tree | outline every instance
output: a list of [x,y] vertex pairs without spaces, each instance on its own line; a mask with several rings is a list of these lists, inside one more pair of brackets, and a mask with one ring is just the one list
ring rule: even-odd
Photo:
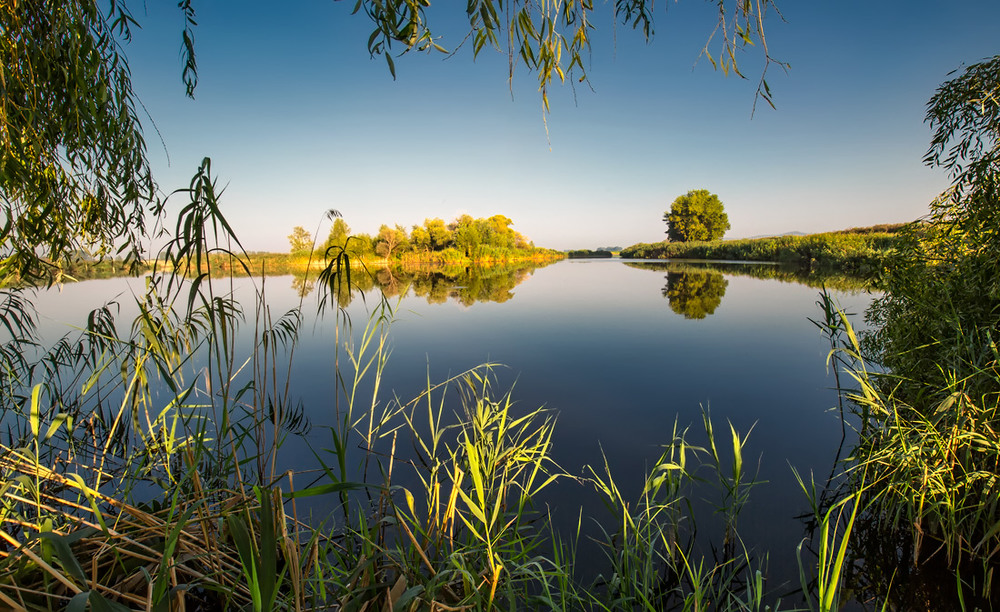
[[433,250],[442,250],[448,247],[452,244],[452,234],[443,220],[438,217],[433,219],[425,219],[424,225],[429,235]]
[[334,219],[326,242],[324,246],[324,250],[336,247],[342,249],[346,249],[351,230],[345,221],[341,218]]
[[903,229],[897,254],[882,279],[883,296],[877,299],[868,315],[877,327],[868,337],[869,347],[898,378],[894,396],[933,411],[929,398],[941,398],[928,392],[929,388],[955,391],[953,381],[961,381],[961,389],[971,397],[995,397],[999,390],[994,366],[982,367],[985,362],[996,363],[993,350],[1000,325],[1000,112],[1000,55],[965,68],[962,73],[943,84],[929,101],[925,119],[934,131],[924,163],[947,170],[953,178],[953,186],[931,203],[930,216]]
[[721,239],[730,227],[728,217],[718,196],[705,190],[693,190],[675,199],[670,210],[664,213],[663,219],[668,225],[668,238],[672,241],[705,241]]
[[106,14],[94,0],[0,2],[0,83],[4,84],[0,107],[0,251],[0,286],[12,278],[53,281],[53,264],[68,259],[81,250],[100,256],[122,253],[130,264],[139,261],[147,230],[146,208],[158,216],[163,208],[154,199],[155,188],[146,157],[146,151],[128,67],[118,38],[128,39],[131,17],[121,3],[111,2]]
[[414,224],[411,229],[410,236],[410,240],[414,250],[427,252],[432,250],[431,236],[424,226]]
[[291,253],[294,254],[305,252],[309,252],[312,248],[312,235],[301,226],[296,226],[288,237],[291,249]]
[[482,237],[479,226],[474,218],[467,214],[463,214],[451,222],[447,227],[451,232],[452,239],[454,246],[468,257],[473,257],[477,248],[482,242]]
[[[125,0],[100,3],[96,0],[42,0],[0,3],[0,82],[5,90],[0,105],[0,210],[0,282],[16,277],[52,280],[53,265],[85,250],[96,255],[122,254],[132,263],[141,259],[150,226],[163,221],[164,209],[147,161],[145,140],[124,49],[137,22]],[[536,74],[543,103],[548,110],[548,86],[578,72],[580,81],[586,80],[585,63],[595,16],[592,2],[537,3],[526,0],[477,0],[475,10],[461,11],[468,20],[473,56],[488,48],[507,51],[511,72],[517,64]],[[737,60],[742,50],[757,48],[765,60],[757,95],[770,104],[770,94],[764,75],[774,60],[768,52],[764,34],[765,12],[774,9],[772,1],[718,0],[718,21],[702,51],[717,70],[742,76]],[[383,56],[395,77],[393,55],[401,51],[443,49],[432,32],[426,0],[358,0],[353,12],[368,16],[374,28],[368,40],[368,53]],[[195,12],[191,0],[178,1],[181,19],[181,76],[187,95],[193,97],[198,78],[194,44]],[[654,32],[653,0],[615,2],[614,19],[650,38]]]
[[381,225],[378,236],[375,239],[375,251],[380,255],[387,259],[391,258],[393,253],[403,249],[408,243],[406,232],[404,228],[397,224],[393,229],[386,225]]

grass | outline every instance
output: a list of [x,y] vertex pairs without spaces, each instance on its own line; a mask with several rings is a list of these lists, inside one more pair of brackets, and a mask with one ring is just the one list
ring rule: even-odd
[[[29,387],[26,403],[6,417],[18,443],[2,449],[3,527],[7,545],[0,560],[0,599],[13,609],[45,609],[87,604],[96,609],[208,607],[215,609],[510,609],[702,609],[725,601],[724,609],[760,610],[767,600],[762,561],[740,543],[738,517],[754,481],[743,470],[746,439],[730,428],[723,451],[706,415],[703,446],[690,444],[691,433],[677,428],[637,499],[628,499],[605,466],[583,479],[568,476],[549,456],[555,417],[545,410],[517,410],[511,390],[497,391],[488,365],[433,384],[413,400],[386,399],[381,389],[391,312],[383,303],[356,335],[335,309],[344,335],[332,358],[339,391],[330,408],[328,450],[316,450],[324,468],[320,480],[280,470],[277,455],[283,440],[306,426],[288,395],[284,361],[291,358],[301,319],[296,311],[273,317],[261,294],[251,309],[240,309],[209,280],[198,285],[153,281],[127,337],[117,337],[114,322],[98,316],[81,338],[56,349],[64,388],[50,380]],[[616,519],[600,528],[606,567],[595,582],[581,582],[574,564],[579,535],[554,532],[544,507],[535,506],[539,493],[554,486],[592,486]],[[716,560],[699,555],[693,511],[684,501],[700,483],[713,483],[725,516],[724,559]],[[336,513],[324,520],[299,520],[299,503],[332,498]],[[238,356],[234,337],[248,323],[255,331],[250,354]],[[325,299],[334,299],[336,290],[327,285]],[[86,390],[74,398],[69,388]]]
[[[351,284],[350,262],[338,253],[315,282],[318,302],[334,320],[337,338],[329,359],[334,388],[322,423],[310,423],[295,398],[291,366],[302,327],[304,302],[284,313],[272,312],[263,290],[251,283],[253,299],[240,303],[233,275],[215,275],[220,260],[231,270],[252,267],[243,256],[229,250],[225,223],[215,217],[214,184],[206,174],[193,181],[175,241],[165,251],[173,273],[154,273],[137,301],[138,316],[123,326],[109,307],[94,312],[80,337],[64,339],[36,361],[29,360],[31,310],[7,292],[2,377],[8,445],[0,449],[0,538],[0,600],[12,609],[42,610],[89,606],[93,609],[366,609],[759,610],[780,608],[765,580],[767,553],[747,549],[740,534],[740,515],[756,482],[745,461],[748,438],[731,427],[720,437],[707,413],[699,432],[676,427],[637,495],[621,490],[606,462],[572,478],[549,455],[556,418],[544,409],[519,409],[510,390],[498,390],[488,364],[440,382],[428,380],[424,392],[407,401],[382,389],[393,309],[384,298],[373,305],[367,325],[357,327],[339,307],[339,298]],[[834,610],[843,588],[846,545],[856,517],[878,512],[880,499],[859,498],[835,507],[852,509],[847,524],[817,505],[819,551],[815,559],[799,557],[811,609]],[[540,503],[540,494],[561,486],[587,486],[603,501],[609,518],[597,523],[597,545],[604,555],[595,580],[582,580],[577,559],[582,531],[559,532]],[[279,449],[312,427],[324,429],[330,442],[314,452],[321,469],[318,476],[283,469]],[[688,500],[709,490],[723,526],[713,542]],[[334,509],[329,516],[302,518],[299,510],[312,502]]]
[[753,239],[725,240],[706,242],[679,242],[641,243],[628,247],[620,252],[620,257],[638,259],[686,259],[771,262],[786,264],[806,269],[833,270],[852,275],[869,276],[877,275],[896,246],[899,226],[878,226],[871,228],[857,228],[845,231],[797,236],[791,235]]

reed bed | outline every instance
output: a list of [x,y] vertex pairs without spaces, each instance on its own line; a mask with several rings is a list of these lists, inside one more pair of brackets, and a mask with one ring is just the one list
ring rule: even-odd
[[[739,534],[739,515],[755,482],[744,461],[747,436],[732,429],[720,438],[706,414],[701,433],[677,427],[637,495],[621,490],[605,464],[575,478],[553,462],[550,452],[555,416],[544,409],[519,409],[511,389],[498,389],[490,363],[440,382],[428,381],[424,392],[407,401],[382,388],[393,306],[384,297],[372,301],[367,324],[349,320],[337,299],[353,285],[348,253],[333,253],[315,282],[320,312],[334,319],[337,336],[328,361],[335,387],[321,422],[310,422],[294,397],[291,365],[303,323],[302,304],[284,313],[273,313],[259,284],[245,281],[250,300],[239,300],[240,284],[231,276],[216,277],[214,266],[225,256],[229,269],[250,269],[218,212],[214,183],[206,169],[192,183],[173,241],[165,250],[170,272],[150,275],[131,322],[119,323],[111,306],[94,311],[80,336],[63,340],[33,363],[15,348],[30,345],[31,312],[16,294],[8,294],[5,327],[12,336],[3,353],[4,423],[10,443],[0,449],[2,548],[0,552],[0,601],[13,609],[286,610],[485,610],[508,609],[613,610],[778,609],[766,583],[766,554],[746,549]],[[610,521],[599,523],[597,540],[605,561],[596,580],[581,580],[576,567],[581,531],[565,534],[553,525],[539,495],[558,486],[585,486],[604,501]],[[320,469],[317,476],[282,468],[279,449],[311,429],[324,432],[329,442],[313,451]],[[723,524],[717,557],[687,500],[702,486],[713,492]],[[811,586],[818,571],[839,560],[803,558],[803,581]],[[315,502],[334,509],[328,516],[300,518],[300,505]],[[823,572],[824,603],[840,580]]]
[[898,238],[896,228],[887,228],[893,231],[878,231],[866,232],[855,230],[799,236],[794,235],[752,239],[728,240],[705,242],[682,242],[640,243],[622,250],[619,255],[623,258],[646,259],[686,259],[776,262],[807,269],[834,270],[845,274],[861,276],[878,276],[897,246]]

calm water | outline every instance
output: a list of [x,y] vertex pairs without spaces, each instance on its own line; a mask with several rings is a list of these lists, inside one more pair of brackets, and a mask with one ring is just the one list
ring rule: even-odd
[[[602,448],[619,483],[634,497],[647,467],[659,456],[661,444],[669,442],[675,420],[692,427],[694,442],[701,443],[701,410],[710,409],[718,433],[727,435],[727,420],[742,434],[751,430],[745,462],[759,466],[758,484],[739,525],[748,545],[769,552],[772,577],[797,582],[795,547],[804,535],[802,523],[795,517],[809,508],[792,475],[790,465],[822,482],[830,470],[842,437],[833,378],[824,365],[829,343],[808,318],[819,318],[817,289],[792,282],[761,279],[730,272],[672,271],[631,266],[619,260],[568,260],[519,275],[510,285],[481,293],[495,301],[478,301],[442,280],[436,292],[407,290],[405,281],[396,284],[394,292],[401,293],[391,334],[392,353],[387,371],[387,387],[402,398],[413,397],[425,387],[428,373],[434,381],[486,362],[500,363],[501,388],[514,384],[514,397],[525,410],[543,405],[558,413],[554,457],[568,472],[581,475],[584,464],[600,465]],[[314,424],[331,423],[333,323],[316,317],[315,293],[305,299],[305,330],[295,356],[292,380]],[[86,310],[121,294],[128,303],[128,286],[141,287],[141,280],[116,279],[85,282],[38,296],[44,334],[52,338],[84,320]],[[585,516],[601,517],[603,512],[585,488],[567,481],[545,500],[557,507],[557,516],[574,517],[582,504]],[[289,276],[267,278],[266,291],[274,313],[296,306],[303,283]],[[833,292],[847,311],[863,312],[872,297],[862,292]],[[314,461],[299,443],[288,449],[286,460],[306,467]],[[365,304],[357,298],[347,309],[358,326],[366,320]],[[329,436],[319,427],[308,434],[315,447],[323,447]]]

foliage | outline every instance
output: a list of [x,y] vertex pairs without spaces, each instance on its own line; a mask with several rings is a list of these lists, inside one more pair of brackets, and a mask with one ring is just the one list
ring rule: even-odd
[[611,258],[614,254],[608,250],[597,250],[581,249],[579,250],[572,250],[567,252],[567,257],[571,259],[578,258]]
[[313,249],[313,242],[312,235],[301,226],[296,226],[288,237],[290,245],[290,253],[295,254],[307,253]]
[[332,248],[344,250],[348,247],[348,238],[351,234],[351,230],[343,218],[338,217],[334,219],[327,239],[323,245],[324,252]]
[[669,211],[665,212],[663,219],[668,226],[668,239],[673,242],[706,241],[713,241],[721,239],[730,227],[728,216],[724,211],[723,205],[716,194],[711,194],[706,190],[692,190],[674,200]]
[[405,229],[401,226],[397,224],[393,229],[384,224],[380,227],[379,232],[374,241],[375,252],[387,259],[392,258],[393,253],[398,249],[402,250],[410,246],[409,242]]
[[765,280],[772,280],[809,286],[818,289],[826,288],[849,293],[871,290],[874,286],[874,280],[867,277],[851,276],[828,270],[815,269],[811,270],[795,266],[765,263],[743,262],[679,261],[645,261],[641,262],[624,262],[628,267],[667,273],[668,277],[672,274],[705,273],[720,273],[726,276],[743,276]]
[[[855,384],[841,389],[858,422],[857,439],[846,464],[846,477],[839,495],[856,497],[863,508],[857,516],[862,529],[853,545],[855,560],[865,557],[865,567],[880,567],[887,563],[915,569],[934,560],[967,579],[952,582],[959,593],[926,594],[927,584],[914,578],[915,586],[927,596],[949,599],[989,600],[996,595],[989,579],[1000,560],[1000,531],[995,526],[1000,507],[997,473],[1000,468],[1000,438],[996,431],[998,404],[974,400],[967,380],[956,380],[933,395],[922,396],[918,404],[910,403],[895,381],[897,376],[868,361],[850,320],[826,298],[822,304],[834,344],[829,360],[837,367],[843,367]],[[882,593],[901,590],[892,598],[902,600],[908,587],[901,576],[883,577]],[[850,569],[851,581],[871,584],[871,576],[858,569]],[[1000,384],[996,371],[982,374]]]
[[945,167],[954,177],[954,185],[932,203],[929,218],[907,231],[898,254],[885,281],[886,294],[869,314],[879,330],[869,338],[868,348],[896,375],[897,396],[918,406],[926,396],[929,408],[943,400],[941,393],[960,380],[975,403],[991,404],[1000,400],[1000,388],[994,375],[998,363],[995,342],[1000,331],[1000,144],[1000,56],[969,67],[959,76],[941,86],[928,105],[927,120],[935,131],[925,162]]
[[955,183],[932,203],[928,218],[905,227],[898,239],[898,251],[889,259],[882,282],[884,294],[867,313],[873,329],[861,343],[842,314],[833,318],[842,340],[834,353],[858,384],[855,390],[845,392],[858,417],[858,439],[849,461],[848,486],[865,493],[862,524],[879,538],[892,543],[892,555],[907,564],[917,564],[938,555],[951,570],[983,580],[957,580],[956,600],[964,601],[966,585],[975,585],[975,594],[988,601],[994,598],[990,578],[1000,561],[1000,528],[1000,492],[997,485],[1000,468],[1000,355],[995,341],[1000,331],[1000,184],[1000,155],[996,152],[1000,127],[1000,56],[971,66],[941,86],[929,103],[926,118],[935,132],[925,162],[948,169]]
[[662,292],[664,297],[668,299],[671,310],[676,313],[682,315],[687,319],[703,319],[713,314],[720,304],[725,293],[728,282],[720,272],[706,271],[674,272],[668,272],[666,279],[667,283]]
[[[538,3],[521,0],[505,3],[498,0],[476,0],[468,4],[466,11],[474,56],[489,47],[508,53],[511,79],[516,65],[521,65],[537,75],[544,108],[549,110],[548,89],[555,80],[562,82],[575,71],[580,72],[579,81],[586,81],[585,57],[588,53],[595,9],[592,0],[572,0],[556,3]],[[757,96],[772,105],[771,93],[766,78],[767,69],[773,62],[786,69],[788,65],[775,60],[769,52],[765,36],[764,25],[768,11],[778,11],[770,0],[756,2],[721,0],[717,3],[718,24],[709,37],[702,51],[715,68],[744,78],[738,60],[742,51],[755,47],[764,55],[765,64],[757,90]],[[431,30],[429,4],[424,0],[358,0],[354,12],[363,11],[372,20],[374,28],[367,43],[371,56],[382,55],[394,76],[395,65],[390,51],[394,43],[402,47],[404,51],[444,51]],[[617,0],[614,4],[614,20],[641,32],[648,41],[654,34],[654,2],[650,0]]]
[[123,254],[127,263],[139,263],[146,231],[146,209],[158,214],[161,208],[153,202],[154,189],[128,68],[118,38],[128,39],[134,21],[125,6],[113,1],[105,14],[95,0],[53,1],[36,2],[5,2],[0,8],[0,77],[4,92],[0,106],[0,195],[5,219],[0,227],[0,286],[16,280],[51,282],[58,277],[58,269],[50,266],[80,251],[90,251],[98,255]]
[[902,239],[899,233],[864,232],[852,231],[795,236],[791,235],[753,239],[706,242],[689,242],[683,243],[669,242],[636,244],[622,250],[619,255],[623,258],[644,259],[690,259],[773,262],[792,265],[808,270],[835,270],[847,274],[876,277],[887,264],[887,259]]

